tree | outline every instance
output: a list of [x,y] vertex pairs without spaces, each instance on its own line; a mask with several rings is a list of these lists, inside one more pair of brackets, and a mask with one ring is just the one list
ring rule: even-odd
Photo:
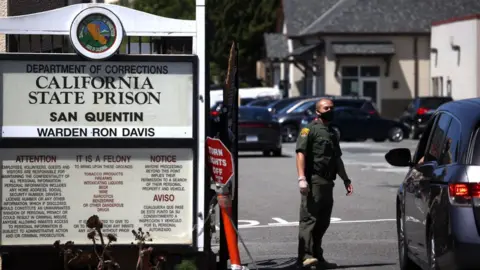
[[212,74],[218,73],[222,80],[225,76],[228,64],[229,49],[232,41],[237,41],[239,49],[239,72],[240,80],[251,85],[256,84],[256,61],[260,60],[264,55],[264,43],[263,34],[266,32],[271,32],[275,30],[276,20],[276,12],[279,1],[273,0],[266,1],[224,0],[207,0],[207,15],[212,25],[214,36],[209,45],[209,49],[212,65]]
[[178,19],[188,19],[192,20],[195,19],[195,0],[135,0],[133,3],[133,8],[142,11],[160,16]]
[[[279,0],[266,0],[262,1],[256,0],[207,0],[207,16],[209,23],[207,30],[207,48],[209,52],[210,58],[211,77],[216,77],[223,81],[227,71],[229,51],[232,41],[237,41],[239,49],[239,72],[240,80],[251,85],[255,85],[257,81],[256,76],[256,61],[260,60],[264,55],[264,45],[263,34],[266,32],[271,32],[275,30],[276,20],[276,14]],[[146,12],[166,17],[182,19],[195,19],[195,0],[134,0],[134,8]]]

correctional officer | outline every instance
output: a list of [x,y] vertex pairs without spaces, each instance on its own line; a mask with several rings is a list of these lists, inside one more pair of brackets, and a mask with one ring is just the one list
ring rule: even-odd
[[339,145],[339,141],[334,131],[329,125],[333,118],[333,102],[328,99],[320,99],[316,105],[316,113],[319,117],[302,129],[298,137],[296,147],[296,162],[301,199],[299,229],[298,261],[303,267],[316,265],[319,269],[332,269],[337,267],[336,264],[327,262],[323,256],[323,250],[321,246],[323,237],[330,224],[331,214],[333,206],[333,191],[334,183],[337,173],[342,179],[347,192],[347,196],[353,194],[353,189],[351,182],[346,173],[343,162],[341,158],[342,152]]

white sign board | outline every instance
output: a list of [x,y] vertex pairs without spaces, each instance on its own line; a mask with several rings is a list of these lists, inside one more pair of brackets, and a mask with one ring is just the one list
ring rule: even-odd
[[193,62],[131,62],[35,61],[31,61],[0,61],[0,84],[2,92],[2,137],[97,138],[191,138],[193,130],[194,69]]
[[152,244],[192,244],[193,210],[193,153],[191,149],[2,149],[0,156],[2,167],[2,188],[1,237],[0,245],[51,245],[57,240],[64,242],[71,240],[78,244],[88,244],[86,220],[96,213],[104,223],[103,232],[117,235],[119,244],[130,244],[134,239],[131,231],[140,227],[151,233],[153,240]]

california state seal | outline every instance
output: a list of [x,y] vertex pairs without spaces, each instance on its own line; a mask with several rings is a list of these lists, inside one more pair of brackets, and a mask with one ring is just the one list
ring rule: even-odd
[[79,24],[77,30],[77,37],[80,44],[84,49],[92,53],[102,53],[107,51],[111,49],[115,43],[117,36],[117,30],[114,23],[111,19],[106,16],[102,14],[92,14],[85,17]]

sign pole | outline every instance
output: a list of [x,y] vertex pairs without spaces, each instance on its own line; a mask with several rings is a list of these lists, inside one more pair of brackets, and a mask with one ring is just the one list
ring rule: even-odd
[[[234,75],[236,72],[235,43],[233,42],[230,48],[230,52],[228,62],[227,74],[223,88],[223,105],[222,112],[220,115],[220,139],[232,153],[232,145],[231,134],[233,123],[232,118],[235,101],[234,96],[235,91],[233,91],[234,81]],[[229,222],[231,221],[220,218],[220,236],[221,234],[220,243],[220,249],[221,249],[219,261],[220,261],[220,269],[225,269],[228,261],[228,246],[226,241],[225,222]],[[236,181],[235,177],[231,183],[223,188],[231,195],[236,195],[236,189],[235,191]],[[233,217],[236,214],[233,208],[232,202],[230,202],[231,211],[229,212],[233,221],[237,220]]]
[[234,226],[234,223],[231,217],[232,215],[232,195],[230,191],[230,182],[231,184],[234,176],[234,159],[232,154],[230,151],[221,140],[215,138],[207,137],[206,143],[207,147],[208,163],[212,178],[218,186],[217,195],[218,202],[221,212],[221,218],[223,221],[226,242],[232,270],[242,270],[247,268],[241,266],[240,254],[239,253],[237,232]]
[[233,139],[231,147],[233,156],[234,168],[234,180],[233,192],[234,196],[232,204],[232,219],[234,223],[235,228],[238,228],[238,204],[239,194],[238,189],[239,185],[238,168],[238,118],[239,102],[236,101],[239,100],[239,94],[238,61],[238,43],[235,42],[235,53],[234,58],[235,58],[234,81],[232,84],[233,98],[231,113],[232,122],[231,127],[233,135]]

